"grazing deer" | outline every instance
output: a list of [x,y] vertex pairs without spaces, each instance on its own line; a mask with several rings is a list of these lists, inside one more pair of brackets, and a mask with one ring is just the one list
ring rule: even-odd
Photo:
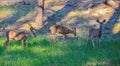
[[54,25],[49,28],[51,32],[50,39],[52,40],[55,36],[56,33],[61,34],[63,35],[64,39],[65,41],[66,39],[66,34],[69,34],[70,33],[74,35],[75,37],[76,35],[76,28],[72,28],[72,30],[64,26],[60,25]]
[[99,39],[101,38],[102,34],[102,27],[104,23],[106,20],[103,20],[101,23],[97,18],[97,23],[99,23],[100,27],[98,29],[92,28],[89,30],[89,36],[87,40],[87,44],[90,39],[92,42],[93,47],[94,47],[94,43],[93,39],[96,38],[97,38],[99,44]]
[[[7,39],[4,44],[4,48],[5,46],[6,48],[11,40],[20,41],[22,42],[22,46],[24,47],[24,44],[27,39],[30,35],[31,33],[35,38],[36,36],[33,30],[33,27],[30,28],[30,33],[28,33],[24,31],[18,31],[20,32],[16,31],[10,31],[6,32]],[[26,44],[26,47],[28,47],[28,44]]]

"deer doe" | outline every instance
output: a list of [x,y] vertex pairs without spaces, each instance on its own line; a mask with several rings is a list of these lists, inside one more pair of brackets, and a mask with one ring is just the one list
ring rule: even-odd
[[94,43],[93,39],[96,38],[97,38],[98,43],[100,43],[100,41],[99,41],[102,35],[102,30],[103,32],[102,27],[103,25],[106,20],[103,20],[101,23],[97,18],[96,22],[99,23],[100,27],[98,29],[92,28],[89,30],[89,36],[87,40],[87,44],[90,39],[92,42],[93,48],[95,44]]
[[50,36],[50,40],[53,40],[51,39],[55,38],[56,33],[64,35],[63,36],[65,41],[66,39],[66,35],[70,33],[74,35],[75,37],[76,35],[76,28],[72,28],[72,30],[64,26],[60,25],[54,25],[49,28],[51,32]]
[[[22,42],[22,46],[24,47],[24,44],[29,36],[30,36],[30,34],[24,31],[19,31],[21,32],[15,31],[9,31],[6,33],[7,39],[4,44],[4,48],[5,46],[6,48],[11,40],[20,41]],[[36,37],[35,32],[34,34],[33,28],[30,28],[30,33],[35,37]],[[28,47],[28,44],[26,44],[26,47]]]

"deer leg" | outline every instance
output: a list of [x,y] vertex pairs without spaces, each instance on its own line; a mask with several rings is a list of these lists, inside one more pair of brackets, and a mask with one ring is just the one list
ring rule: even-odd
[[66,40],[66,35],[63,35],[64,40]]
[[26,49],[28,46],[28,41],[24,41],[26,42]]
[[7,47],[9,43],[9,40],[6,40],[4,44],[4,47]]
[[91,39],[93,47],[94,47],[95,43],[94,45],[94,41],[91,36]]
[[36,35],[33,30],[34,29],[30,28],[30,32],[32,35],[32,36],[36,37]]
[[25,40],[28,38],[25,37],[22,41],[22,45],[24,48],[24,43],[26,43],[26,49],[28,46],[28,42]]
[[56,29],[55,30],[51,30],[51,34],[49,36],[50,40],[51,40],[55,39]]
[[92,44],[94,48],[95,43],[94,45],[94,40],[92,40]]
[[51,34],[49,36],[50,40],[53,40],[55,37],[55,35]]
[[90,34],[89,33],[86,43],[87,41],[87,45],[89,43],[92,38]]
[[98,46],[100,43],[100,41],[98,37],[97,40]]
[[24,46],[24,42],[26,41],[22,40],[21,39],[22,45],[23,48]]
[[88,45],[88,43],[90,39],[91,38],[87,38],[86,42]]
[[49,38],[51,40],[53,40],[52,35],[50,33]]

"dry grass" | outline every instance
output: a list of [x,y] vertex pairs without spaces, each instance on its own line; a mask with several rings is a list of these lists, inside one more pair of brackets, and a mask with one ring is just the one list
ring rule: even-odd
[[116,24],[115,24],[113,28],[113,32],[112,30],[113,34],[116,34],[120,32],[120,22]]
[[15,13],[15,11],[11,6],[8,6],[4,7],[0,7],[0,19],[2,19],[10,17]]

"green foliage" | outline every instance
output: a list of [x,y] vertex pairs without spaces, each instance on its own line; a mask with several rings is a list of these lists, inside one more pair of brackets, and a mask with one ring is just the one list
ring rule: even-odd
[[103,42],[102,41],[100,45],[96,45],[94,49],[91,44],[87,44],[85,43],[85,39],[79,38],[78,38],[74,40],[68,39],[67,41],[61,40],[57,40],[49,41],[49,39],[47,37],[43,36],[39,36],[36,38],[31,38],[31,37],[27,40],[29,45],[28,48],[24,48],[21,46],[21,42],[12,41],[8,47],[7,48],[3,48],[3,44],[5,40],[6,39],[2,38],[0,40],[0,66],[52,66],[50,65],[57,66],[86,66],[90,65],[95,66],[111,65],[115,66],[120,65],[119,60],[120,62],[120,43],[119,41]]

